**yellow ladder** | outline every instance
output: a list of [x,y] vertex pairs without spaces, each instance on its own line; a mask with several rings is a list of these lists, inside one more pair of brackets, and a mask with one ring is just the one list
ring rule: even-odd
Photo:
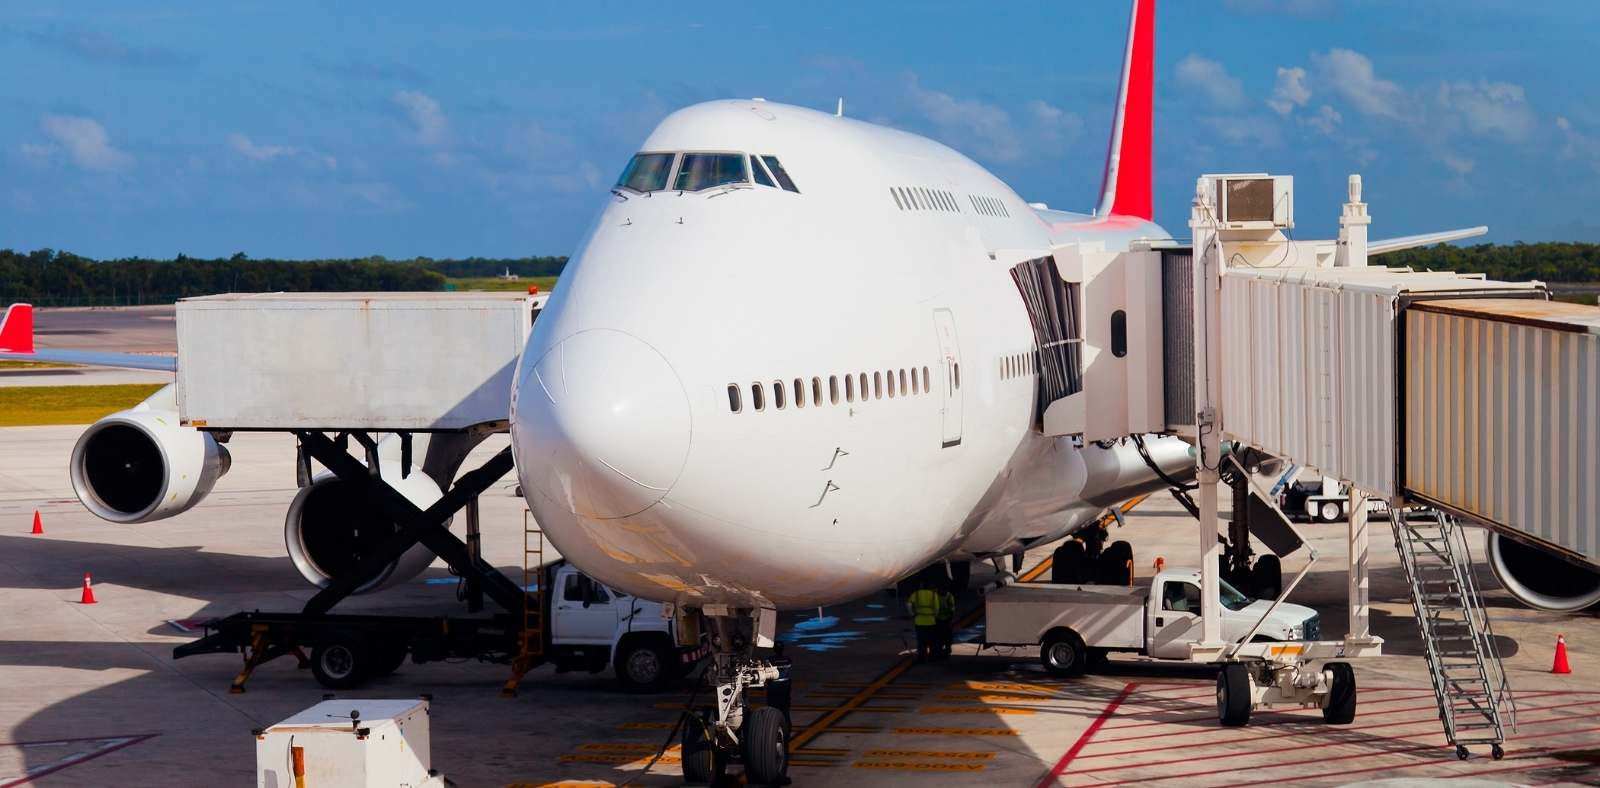
[[545,590],[542,583],[544,542],[542,532],[532,518],[529,510],[524,508],[523,610],[521,631],[518,640],[518,652],[512,662],[512,674],[501,691],[504,697],[514,697],[524,674],[544,660],[545,622],[542,596]]

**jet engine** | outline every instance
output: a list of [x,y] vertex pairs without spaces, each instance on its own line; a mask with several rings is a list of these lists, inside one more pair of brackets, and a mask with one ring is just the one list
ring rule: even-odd
[[[289,555],[297,569],[307,581],[319,587],[327,587],[335,576],[352,569],[398,529],[398,525],[370,504],[361,486],[325,473],[317,475],[310,485],[302,488],[290,504],[285,522],[285,540]],[[436,557],[433,552],[418,543],[354,592],[367,593],[408,581],[428,567]],[[402,479],[399,464],[383,460],[380,465],[383,480],[419,508],[425,509],[442,497],[439,486],[426,474],[416,469]]]
[[1511,595],[1530,607],[1557,612],[1575,612],[1600,603],[1600,573],[1569,562],[1553,554],[1491,532],[1488,543],[1489,564],[1497,580]]
[[70,459],[70,478],[78,498],[90,512],[113,523],[137,523],[162,519],[182,513],[201,501],[230,467],[230,456],[211,434],[180,425],[171,385],[132,409],[112,414],[92,424],[77,441]]

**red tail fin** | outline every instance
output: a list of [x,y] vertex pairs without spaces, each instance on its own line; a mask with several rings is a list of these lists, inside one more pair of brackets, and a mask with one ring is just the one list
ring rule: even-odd
[[1100,216],[1112,214],[1152,219],[1152,108],[1155,0],[1134,0],[1117,105],[1114,117],[1100,196],[1096,212]]
[[34,353],[32,305],[19,303],[8,307],[3,318],[0,318],[0,351],[16,353]]

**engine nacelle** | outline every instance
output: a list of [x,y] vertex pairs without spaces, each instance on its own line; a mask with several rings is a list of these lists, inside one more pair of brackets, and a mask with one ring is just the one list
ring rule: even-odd
[[[334,576],[350,570],[399,528],[381,512],[374,510],[359,486],[325,473],[317,475],[311,484],[301,489],[290,504],[285,522],[285,540],[289,555],[297,569],[307,581],[319,587],[327,587]],[[380,466],[383,479],[408,500],[423,510],[442,497],[439,485],[418,469],[402,479],[399,464],[383,461]],[[366,593],[408,581],[426,569],[437,556],[418,543],[355,592]]]
[[70,476],[77,497],[89,511],[103,519],[118,523],[135,523],[163,519],[184,512],[202,500],[231,466],[230,455],[210,434],[180,425],[177,411],[153,406],[170,399],[170,386],[134,408],[107,416],[91,425],[78,440],[71,455]]
[[1488,541],[1489,564],[1496,578],[1509,593],[1523,603],[1537,609],[1559,612],[1575,612],[1600,603],[1600,573],[1578,566],[1550,553],[1491,532]]

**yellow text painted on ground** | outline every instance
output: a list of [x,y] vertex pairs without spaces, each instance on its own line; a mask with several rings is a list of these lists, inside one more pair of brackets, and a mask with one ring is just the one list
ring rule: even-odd
[[[589,763],[615,765],[637,764],[643,766],[649,759],[630,754],[575,753],[562,755],[557,759],[561,762]],[[657,765],[664,765],[679,764],[681,759],[677,756],[665,755],[657,761]]]
[[1059,693],[1066,687],[1025,683],[1005,682],[964,681],[948,685],[948,689],[965,690],[1029,693],[1048,695],[1054,695]]
[[1029,703],[1044,703],[1062,700],[1061,698],[1057,698],[1034,695],[994,693],[984,694],[943,693],[935,696],[935,700],[950,701],[960,701],[986,703],[1012,703],[1016,702]]
[[1019,735],[1017,731],[1009,728],[968,728],[946,727],[895,727],[894,733],[900,735],[937,735],[960,736],[1015,736]]
[[899,761],[858,761],[851,764],[852,768],[871,769],[900,770],[933,771],[952,771],[969,772],[980,771],[985,768],[985,764],[969,763],[951,763],[929,762]]
[[992,751],[940,751],[873,749],[862,754],[864,758],[924,758],[970,760],[992,760],[997,754]]
[[1036,709],[1026,708],[1014,708],[999,706],[928,706],[917,710],[921,714],[987,714],[1010,715],[1031,715],[1036,713]]
[[[589,743],[581,744],[577,749],[581,751],[602,752],[635,753],[654,754],[660,745],[637,743],[615,742],[602,742],[600,743]],[[672,745],[667,748],[667,752],[675,753],[680,751],[680,746]]]

